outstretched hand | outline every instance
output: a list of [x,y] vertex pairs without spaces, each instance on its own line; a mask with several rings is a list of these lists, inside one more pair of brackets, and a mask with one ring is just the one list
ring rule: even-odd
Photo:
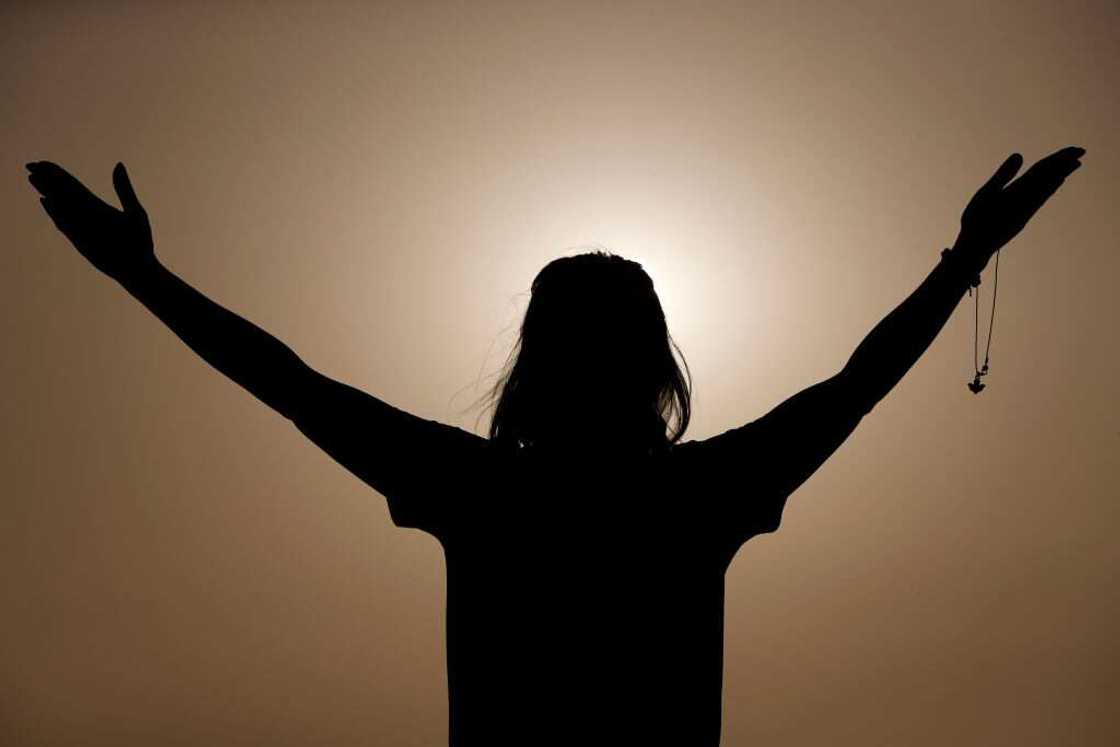
[[113,184],[123,209],[117,209],[96,196],[77,179],[57,164],[47,161],[37,161],[26,164],[29,181],[41,194],[40,202],[57,227],[83,256],[102,272],[118,280],[154,259],[153,242],[149,220],[133,189],[123,163],[117,163],[112,174]]
[[978,190],[963,212],[958,244],[989,253],[994,253],[1016,236],[1036,212],[1057,190],[1068,176],[1082,165],[1078,159],[1086,152],[1084,148],[1071,146],[1059,150],[1043,158],[1034,164],[1016,180],[1008,184],[1022,166],[1023,158],[1018,152],[1009,156],[990,179]]

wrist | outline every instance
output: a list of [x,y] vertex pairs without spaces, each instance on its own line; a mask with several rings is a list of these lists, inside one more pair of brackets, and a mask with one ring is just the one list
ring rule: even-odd
[[980,274],[987,264],[993,252],[980,245],[958,239],[951,248],[942,249],[942,264],[952,273],[965,279],[969,287],[976,287],[980,282]]
[[116,273],[114,279],[129,291],[141,287],[163,267],[153,253],[145,253],[138,259]]
[[960,250],[964,255],[984,257],[985,260],[994,254],[996,250],[987,242],[981,241],[965,236],[963,233],[958,235],[952,247],[953,250]]

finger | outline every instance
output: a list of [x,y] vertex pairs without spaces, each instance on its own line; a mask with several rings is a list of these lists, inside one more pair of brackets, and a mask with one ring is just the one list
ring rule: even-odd
[[1028,220],[1035,215],[1048,200],[1053,196],[1064,181],[1063,179],[1049,182],[1042,188],[1032,194],[1027,196],[1020,208],[1021,215],[1024,222]]
[[41,161],[36,163],[29,176],[29,180],[37,190],[46,196],[64,196],[100,200],[90,190],[76,178],[60,166],[48,161]]
[[30,174],[28,178],[34,178],[45,183],[55,183],[59,184],[76,183],[81,183],[64,168],[57,164],[49,161],[38,161],[28,165]]
[[1085,153],[1085,149],[1075,146],[1071,146],[1059,150],[1040,160],[1037,165],[1041,165],[1045,168],[1057,171],[1067,168],[1073,163],[1077,163],[1079,158]]
[[1070,146],[1059,150],[1039,160],[1020,176],[1018,180],[1044,179],[1068,175],[1080,165],[1079,158],[1085,153],[1085,149],[1075,146]]
[[1068,146],[1057,151],[1050,156],[1058,156],[1079,158],[1087,152],[1084,148],[1078,146]]
[[1017,153],[1012,153],[1001,165],[987,182],[983,185],[982,190],[991,190],[1002,189],[1018,171],[1022,165],[1023,161],[1021,154]]
[[126,169],[122,162],[118,162],[114,168],[112,176],[114,187],[120,200],[122,207],[125,212],[142,212],[143,208],[138,199],[132,186]]
[[68,219],[65,211],[59,209],[57,202],[46,197],[40,197],[40,203],[58,230],[68,235],[71,225]]
[[1007,189],[1016,192],[1015,208],[1019,213],[1023,222],[1028,220],[1055,194],[1065,181],[1066,173],[1044,175],[1025,183],[1021,188],[1015,189],[1020,182],[1024,182],[1022,178]]

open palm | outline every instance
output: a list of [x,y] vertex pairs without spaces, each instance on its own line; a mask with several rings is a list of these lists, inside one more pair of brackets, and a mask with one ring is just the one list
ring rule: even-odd
[[29,181],[42,195],[40,201],[48,215],[79,252],[98,269],[110,276],[119,279],[154,257],[152,235],[147,213],[138,201],[123,164],[117,163],[111,177],[123,209],[111,206],[94,194],[77,179],[60,166],[47,160],[27,163]]
[[995,173],[977,192],[962,213],[959,243],[994,253],[1017,235],[1038,210],[1057,190],[1068,176],[1082,165],[1078,159],[1086,152],[1083,148],[1071,146],[1059,150],[1039,160],[1013,182],[1007,184],[1022,166],[1023,158],[1017,152],[1008,157]]

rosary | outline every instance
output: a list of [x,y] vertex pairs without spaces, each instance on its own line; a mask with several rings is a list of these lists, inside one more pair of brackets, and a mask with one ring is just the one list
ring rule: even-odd
[[[998,277],[999,249],[995,253],[996,258],[993,279],[993,299],[983,367],[978,367],[978,322],[979,314],[980,278],[979,273],[971,280],[968,289],[969,296],[973,295],[972,291],[975,287],[974,342],[974,367],[975,375],[973,380],[968,383],[968,388],[976,395],[987,386],[979,380],[989,372],[989,355],[994,319],[996,296],[998,289]],[[950,249],[946,249],[941,252],[943,257],[949,253]]]

